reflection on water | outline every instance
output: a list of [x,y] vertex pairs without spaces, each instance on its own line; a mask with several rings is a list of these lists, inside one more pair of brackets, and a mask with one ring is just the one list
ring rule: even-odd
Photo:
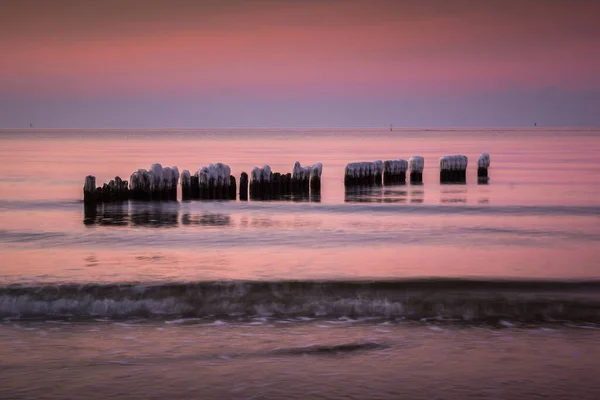
[[300,192],[289,194],[280,194],[272,196],[268,199],[260,198],[254,198],[250,195],[250,202],[262,202],[269,201],[284,202],[288,201],[295,202],[321,202],[321,193],[317,191],[313,192]]
[[227,226],[231,225],[231,219],[229,215],[219,213],[211,214],[207,213],[199,215],[193,215],[189,213],[183,213],[181,220],[182,225],[193,225],[216,226]]
[[137,227],[158,227],[165,228],[179,226],[179,207],[170,206],[160,203],[123,202],[121,203],[111,203],[88,206],[90,205],[84,205],[84,218],[83,222],[85,226]]
[[440,192],[440,202],[446,204],[467,204],[467,186],[444,186]]
[[286,228],[317,228],[321,221],[295,216],[291,219],[273,217],[266,215],[258,215],[250,217],[242,216],[236,221],[228,213],[220,212],[205,212],[193,213],[186,210],[182,210],[178,204],[169,203],[126,202],[118,204],[113,203],[94,207],[84,207],[83,225],[90,227],[134,227],[173,228],[183,226],[228,227],[257,228],[275,228],[279,229]]
[[[345,202],[350,203],[405,203],[409,202],[418,204],[424,202],[424,192],[423,188],[415,189],[411,187],[414,185],[408,186],[405,184],[399,184],[387,186],[354,186],[345,188]],[[422,186],[422,184],[416,186]]]

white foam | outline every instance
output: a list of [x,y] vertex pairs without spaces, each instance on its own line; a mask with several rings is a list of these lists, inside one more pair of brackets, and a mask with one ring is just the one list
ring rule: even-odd
[[202,319],[200,318],[182,318],[178,319],[165,321],[165,324],[184,324],[184,323],[200,321]]

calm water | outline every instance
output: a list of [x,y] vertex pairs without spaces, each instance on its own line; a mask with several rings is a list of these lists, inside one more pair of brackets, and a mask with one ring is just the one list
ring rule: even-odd
[[[0,364],[1,398],[155,397],[204,398],[348,398],[506,398],[521,397],[594,398],[600,387],[592,371],[600,369],[600,130],[483,130],[321,130],[75,131],[45,130],[0,131],[0,158],[5,166],[0,176]],[[158,162],[193,171],[209,163],[226,162],[235,176],[267,163],[277,172],[290,172],[296,159],[304,164],[324,163],[321,196],[299,201],[208,201],[111,204],[84,215],[82,200],[83,177],[92,173],[100,183]],[[413,155],[425,157],[424,183],[346,192],[342,173],[347,162],[407,158]],[[470,159],[466,185],[440,185],[437,159],[449,154],[464,154]],[[492,158],[489,184],[477,184],[476,157],[486,151]]]

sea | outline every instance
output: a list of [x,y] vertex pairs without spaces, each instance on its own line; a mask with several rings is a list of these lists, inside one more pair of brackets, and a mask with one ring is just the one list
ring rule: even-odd
[[[124,130],[42,129],[0,130],[0,384],[0,399],[426,399],[598,399],[600,385],[600,128],[536,128],[524,129],[196,129]],[[85,175],[94,175],[98,185],[156,163],[194,171],[216,161],[229,165],[234,177],[266,164],[277,172],[290,172],[295,162],[323,164],[321,194],[264,201],[214,200],[112,203],[85,210],[82,199]],[[415,157],[425,157],[423,183],[345,189],[343,172],[347,163]],[[466,184],[440,184],[439,157],[458,154],[469,157]],[[489,182],[478,182],[476,159],[482,151],[490,154]]]

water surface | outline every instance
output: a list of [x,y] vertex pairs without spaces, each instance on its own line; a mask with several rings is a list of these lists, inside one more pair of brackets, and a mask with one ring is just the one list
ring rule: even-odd
[[[29,130],[0,132],[0,157],[5,164],[0,179],[0,391],[1,399],[58,398],[288,398],[367,399],[418,398],[473,399],[536,398],[595,399],[600,388],[596,377],[600,361],[600,129],[546,129],[412,130],[340,129],[336,130]],[[295,161],[324,164],[321,196],[277,201],[207,201],[109,204],[85,210],[82,201],[83,177],[92,173],[100,183],[158,162],[194,171],[209,163],[222,162],[230,165],[234,175],[268,163],[275,172],[290,172]],[[414,154],[425,157],[424,184],[345,190],[342,173],[347,162],[408,158]],[[438,158],[454,154],[465,154],[470,160],[466,185],[439,185]],[[490,183],[477,183],[475,161],[480,152],[491,153]]]

